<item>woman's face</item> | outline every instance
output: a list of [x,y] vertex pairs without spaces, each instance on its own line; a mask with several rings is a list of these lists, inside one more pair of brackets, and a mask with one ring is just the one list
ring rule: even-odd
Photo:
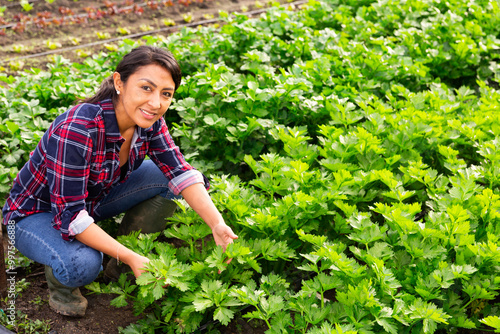
[[126,83],[121,81],[120,74],[115,72],[113,76],[115,88],[119,92],[118,99],[115,108],[119,128],[122,134],[127,130],[136,126],[143,128],[148,128],[154,124],[158,119],[164,115],[171,103],[175,88],[175,84],[169,71],[158,65],[154,64],[140,67],[136,72],[129,77]]

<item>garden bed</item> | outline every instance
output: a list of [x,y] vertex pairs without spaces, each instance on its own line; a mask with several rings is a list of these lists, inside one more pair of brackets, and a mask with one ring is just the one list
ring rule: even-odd
[[[186,75],[166,118],[173,137],[195,166],[211,178],[211,198],[239,237],[224,253],[213,245],[209,230],[194,211],[184,208],[171,218],[165,234],[158,236],[133,234],[118,241],[152,260],[135,286],[124,280],[111,284],[92,283],[87,290],[116,297],[111,304],[126,307],[129,302],[149,316],[128,327],[125,333],[181,332],[190,333],[218,321],[223,325],[212,332],[250,333],[241,320],[243,308],[246,317],[263,321],[274,332],[318,334],[323,333],[475,333],[500,329],[499,306],[499,188],[500,116],[498,103],[500,8],[463,0],[391,2],[344,0],[340,2],[311,2],[295,12],[282,5],[254,20],[238,14],[219,28],[188,29],[167,39],[151,36],[140,41],[172,49]],[[51,120],[78,97],[90,95],[96,84],[111,73],[117,60],[138,42],[125,41],[117,52],[100,53],[72,66],[59,57],[51,58],[50,73],[37,72],[2,79],[9,87],[1,90],[3,117],[0,163],[0,193],[8,191],[11,181]],[[164,239],[177,238],[176,244]],[[234,260],[227,267],[227,256]]]
[[111,51],[115,49],[119,40],[125,38],[132,38],[159,31],[159,34],[167,35],[176,31],[183,26],[195,26],[200,23],[215,22],[221,10],[228,12],[246,12],[263,8],[264,4],[254,0],[217,0],[143,1],[133,0],[100,2],[91,0],[56,0],[51,3],[41,0],[32,3],[33,8],[27,13],[18,2],[1,0],[0,6],[6,6],[3,17],[0,17],[0,69],[13,74],[18,70],[33,67],[44,68],[50,56],[54,54],[60,54],[74,62],[78,62],[89,55],[102,51]]
[[[45,278],[43,265],[36,263],[32,263],[25,267],[21,266],[12,271],[8,271],[8,278],[14,277],[16,282],[16,288],[19,292],[15,300],[15,307],[17,314],[15,322],[18,327],[17,334],[30,333],[71,334],[108,334],[119,333],[119,328],[124,328],[142,318],[142,315],[135,315],[131,304],[117,309],[109,303],[117,296],[113,294],[96,294],[84,287],[80,289],[82,293],[88,300],[88,308],[85,316],[81,318],[72,318],[55,313],[48,305],[49,296],[47,283]],[[226,327],[218,326],[217,322],[212,321],[201,325],[197,333],[208,333],[210,328],[218,327],[219,334],[263,334],[266,329],[264,322],[254,320],[248,321],[240,317],[235,319]],[[7,255],[8,241],[6,233],[4,230],[4,250]],[[101,274],[95,282],[104,282]],[[2,302],[0,308],[6,307]],[[109,258],[105,257],[104,265]],[[1,327],[0,334],[4,334]],[[0,325],[5,325],[0,321]]]
[[[189,4],[174,2],[170,6],[161,1],[156,9],[149,2],[133,1],[115,2],[116,14],[110,14],[111,10],[103,2],[88,0],[57,0],[51,3],[44,1],[31,2],[33,8],[27,12],[16,2],[1,0],[0,6],[7,6],[0,24],[0,65],[1,70],[14,75],[16,71],[32,67],[45,68],[51,55],[60,54],[73,62],[79,62],[85,56],[109,50],[118,39],[145,34],[152,30],[163,30],[161,34],[167,35],[188,24],[194,25],[201,21],[205,22],[218,18],[219,10],[244,12],[258,9],[259,3],[253,0],[219,0],[197,1]],[[16,310],[24,315],[16,320],[21,333],[29,333],[33,331],[70,334],[75,333],[118,333],[118,327],[125,327],[141,318],[134,315],[131,306],[116,308],[110,305],[110,301],[117,296],[110,294],[94,294],[82,287],[82,292],[89,301],[89,305],[86,316],[82,318],[70,318],[57,314],[51,310],[48,304],[48,290],[42,264],[32,264],[15,275],[18,289],[22,289],[16,299]],[[227,333],[262,333],[261,324],[255,321],[250,324],[240,319],[228,326]],[[39,19],[44,17],[46,24],[42,27]],[[119,12],[124,8],[133,8],[129,11]],[[4,231],[4,244],[8,237]],[[169,28],[165,23],[171,24],[176,23]]]

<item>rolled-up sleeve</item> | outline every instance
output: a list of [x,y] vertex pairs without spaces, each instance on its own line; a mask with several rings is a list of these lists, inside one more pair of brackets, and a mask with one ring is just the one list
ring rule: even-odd
[[86,210],[81,210],[78,214],[70,223],[68,229],[69,232],[68,235],[70,238],[75,236],[81,233],[85,230],[93,223],[94,223],[94,219],[90,216]]
[[158,166],[169,180],[169,187],[175,195],[179,195],[184,189],[195,183],[203,183],[205,188],[208,190],[210,185],[208,180],[203,174],[187,163],[183,155],[173,140],[163,119],[160,119],[159,128],[151,139],[150,148],[148,153],[151,158]]
[[169,183],[169,187],[174,194],[175,195],[179,195],[183,190],[191,185],[198,183],[202,183],[205,184],[205,179],[203,175],[199,171],[195,170],[190,170],[172,179]]

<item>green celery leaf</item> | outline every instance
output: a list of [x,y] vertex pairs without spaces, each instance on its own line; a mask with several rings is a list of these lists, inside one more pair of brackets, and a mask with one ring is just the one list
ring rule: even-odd
[[193,302],[194,307],[197,312],[202,312],[213,305],[213,303],[210,299],[206,299],[202,297],[195,297],[195,299]]
[[225,326],[227,326],[233,317],[235,312],[227,308],[223,307],[218,307],[215,311],[213,317],[214,320],[218,320]]
[[500,317],[498,316],[489,316],[485,318],[480,320],[478,320],[482,323],[494,328],[496,333],[500,333]]
[[126,296],[125,295],[121,295],[111,300],[110,304],[115,307],[119,308],[122,307],[127,306],[128,304],[126,300]]

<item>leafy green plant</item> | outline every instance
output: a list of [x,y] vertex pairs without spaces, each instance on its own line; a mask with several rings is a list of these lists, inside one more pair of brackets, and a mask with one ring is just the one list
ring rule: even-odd
[[8,319],[0,308],[0,319],[2,322],[2,324],[5,324],[8,330],[13,330],[25,333],[49,333],[51,328],[50,320],[41,320],[37,319],[35,320],[29,319],[27,315],[18,310],[16,316],[16,325],[11,325],[8,320]]
[[125,27],[119,27],[118,26],[117,31],[120,35],[127,35],[131,34],[131,33],[130,29],[129,29]]
[[144,25],[142,25],[139,27],[141,31],[145,32],[155,30],[153,29],[155,28],[150,25],[142,24]]
[[110,44],[106,43],[105,45],[104,43],[104,47],[108,50],[114,52],[118,50],[118,46],[114,44]]
[[189,23],[193,20],[193,16],[192,13],[188,12],[190,13],[186,13],[182,14],[182,16],[183,20],[187,23]]
[[97,37],[102,40],[111,38],[111,37],[110,33],[106,32],[96,32]]
[[498,316],[490,316],[480,320],[480,322],[485,324],[495,329],[495,332],[499,332],[500,330],[500,320]]
[[164,25],[168,27],[169,26],[173,26],[175,25],[175,21],[174,21],[171,19],[163,19],[163,21]]
[[87,289],[94,293],[118,294],[119,295],[110,302],[111,305],[119,308],[128,305],[127,299],[133,298],[132,294],[137,287],[137,285],[131,283],[129,279],[127,274],[121,274],[118,282],[114,283],[106,284],[95,282],[93,282],[85,287]]
[[272,328],[270,320],[273,315],[279,312],[286,311],[283,309],[285,306],[284,301],[282,297],[277,295],[267,296],[265,292],[261,290],[257,290],[256,284],[251,280],[247,285],[235,290],[233,292],[237,299],[242,303],[254,306],[256,310],[245,314],[244,317],[254,319],[264,320],[270,329]]
[[13,51],[17,53],[21,53],[32,50],[33,48],[34,47],[29,47],[25,45],[19,44],[13,44],[12,47]]
[[31,4],[26,0],[20,0],[19,2],[24,11],[28,11],[27,12],[31,10],[32,8],[33,10],[33,5]]
[[183,69],[183,83],[176,92],[171,111],[165,116],[173,136],[190,162],[211,178],[211,198],[240,238],[224,251],[214,245],[210,232],[194,211],[184,206],[170,219],[165,234],[142,235],[137,233],[119,238],[122,243],[151,259],[146,273],[134,283],[121,278],[118,284],[89,286],[97,293],[115,293],[114,306],[133,302],[135,312],[149,314],[122,332],[192,332],[209,320],[225,325],[238,316],[259,320],[270,333],[430,333],[457,332],[462,329],[498,330],[498,257],[500,210],[498,140],[500,136],[498,49],[498,7],[492,2],[452,0],[447,2],[437,1],[378,2],[369,1],[309,2],[296,12],[276,5],[256,20],[240,14],[219,13],[224,25],[182,30],[166,38],[150,36],[138,42],[126,40],[116,50],[88,57],[79,65],[56,57],[46,73],[35,69],[13,77],[0,76],[6,87],[0,87],[0,146],[0,190],[4,192],[51,120],[77,98],[93,94],[96,83],[107,77],[123,55],[142,42],[170,49]]
[[61,48],[62,46],[63,45],[59,42],[51,41],[52,40],[47,40],[46,43],[47,48],[51,50],[58,49],[56,48]]

